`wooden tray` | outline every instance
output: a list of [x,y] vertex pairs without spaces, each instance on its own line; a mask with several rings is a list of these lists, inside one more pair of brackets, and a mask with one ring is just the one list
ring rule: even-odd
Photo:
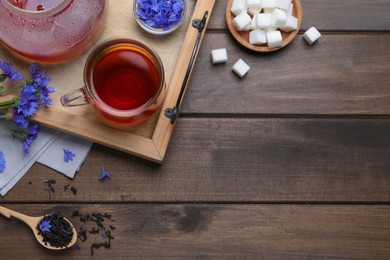
[[[188,0],[186,19],[179,29],[167,36],[154,36],[143,31],[137,24],[133,15],[132,6],[133,2],[128,0],[107,1],[107,13],[105,27],[102,34],[95,44],[105,39],[113,37],[125,37],[143,40],[153,47],[159,53],[164,65],[168,86],[168,92],[161,110],[154,116],[145,122],[135,126],[119,126],[108,123],[95,115],[91,105],[63,108],[58,98],[64,94],[83,85],[83,67],[89,51],[79,58],[62,64],[48,65],[42,65],[52,79],[51,84],[57,91],[53,95],[53,106],[46,109],[41,108],[33,119],[47,126],[126,152],[162,164],[174,127],[164,113],[165,108],[172,107],[176,104],[198,33],[197,29],[192,27],[191,23],[192,19],[202,19],[205,12],[209,12],[206,27],[209,21],[216,0]],[[10,61],[20,70],[27,71],[26,63],[16,58],[4,47],[0,45],[0,56],[5,60]]]

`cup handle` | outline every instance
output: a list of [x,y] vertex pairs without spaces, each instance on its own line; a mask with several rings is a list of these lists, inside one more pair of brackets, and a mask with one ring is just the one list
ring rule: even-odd
[[61,103],[64,107],[77,106],[84,105],[88,103],[87,95],[86,94],[84,88],[80,88],[69,92],[61,97],[60,99]]

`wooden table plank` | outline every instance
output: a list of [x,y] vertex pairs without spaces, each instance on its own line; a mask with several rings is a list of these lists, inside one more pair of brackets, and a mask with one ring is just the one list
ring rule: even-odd
[[[322,115],[344,115],[348,114],[359,115],[390,115],[390,50],[390,35],[385,34],[373,35],[369,34],[345,35],[323,35],[315,45],[310,46],[302,39],[302,35],[298,35],[291,45],[280,51],[273,53],[256,53],[248,51],[237,44],[230,35],[219,33],[209,33],[206,37],[189,85],[183,105],[183,113],[210,114],[262,114],[273,115],[277,114]],[[227,48],[229,61],[225,64],[212,65],[210,58],[211,49]],[[252,68],[242,80],[232,72],[232,66],[240,57]]]
[[[1,202],[75,201],[80,202],[208,202],[308,202],[367,202],[380,203],[390,201],[390,120],[348,119],[264,119],[180,118],[166,157],[167,162],[160,166],[123,153],[96,145],[73,182],[43,166],[35,165],[22,180]],[[56,190],[50,200],[41,179],[57,179]],[[102,165],[112,176],[112,180],[99,181]],[[68,184],[78,189],[76,197],[69,190],[65,192],[63,187]]]
[[[179,205],[130,205],[126,204],[104,205],[29,205],[8,205],[11,209],[20,210],[29,214],[39,215],[46,211],[58,210],[68,217],[75,208],[82,213],[110,213],[115,222],[105,220],[104,225],[108,228],[111,224],[117,228],[111,231],[113,238],[110,249],[101,248],[93,251],[96,258],[120,259],[135,258],[139,259],[172,258],[198,258],[243,259],[248,258],[265,259],[281,258],[298,259],[325,258],[384,259],[390,255],[390,206],[296,205],[209,205],[203,204],[193,205],[189,204]],[[8,220],[0,217],[1,234],[0,239],[0,251],[4,259],[17,258],[40,259],[50,257],[65,259],[82,258],[90,257],[90,244],[103,241],[100,235],[89,234],[85,243],[78,242],[81,248],[80,252],[73,248],[62,252],[49,252],[40,247],[26,226],[15,220]],[[94,227],[94,223],[81,224],[78,218],[71,218],[78,229],[82,226],[88,230]]]
[[[324,1],[312,0],[301,0],[303,12],[303,18],[301,30],[306,30],[312,26],[315,26],[318,30],[333,31],[390,31],[390,6],[388,0],[328,0]],[[210,22],[210,29],[218,29],[216,30],[227,29],[225,15],[226,5],[228,0],[218,0],[216,4],[215,12],[211,21]]]

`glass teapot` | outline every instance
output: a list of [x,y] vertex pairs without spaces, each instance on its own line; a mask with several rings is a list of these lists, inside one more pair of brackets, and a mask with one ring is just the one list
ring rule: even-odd
[[0,0],[0,40],[13,51],[26,59],[42,62],[58,62],[71,59],[83,53],[94,41],[101,31],[105,14],[105,0]]

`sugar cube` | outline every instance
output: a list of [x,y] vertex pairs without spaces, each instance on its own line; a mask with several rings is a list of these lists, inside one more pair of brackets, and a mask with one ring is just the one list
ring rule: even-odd
[[279,29],[276,27],[270,26],[263,29],[266,31],[275,31]]
[[256,28],[256,16],[259,14],[255,14],[252,19],[250,28],[251,30],[255,30]]
[[271,26],[272,22],[272,18],[271,14],[265,13],[261,13],[257,15],[256,16],[256,21],[255,26],[256,24],[256,28],[266,28]]
[[282,37],[281,32],[277,30],[278,31],[267,31],[266,34],[268,46],[269,48],[273,48],[282,47]]
[[225,63],[228,59],[226,48],[222,48],[220,49],[216,49],[211,51],[212,63],[212,64]]
[[311,45],[318,40],[321,36],[320,32],[314,27],[312,27],[306,31],[303,36],[304,39]]
[[286,21],[285,25],[281,26],[279,29],[285,32],[290,32],[296,30],[297,30],[298,26],[298,19],[296,17],[292,16],[288,16],[287,19],[287,23]]
[[275,8],[276,4],[275,0],[263,0],[262,3],[262,8],[270,9],[271,8]]
[[263,8],[262,11],[263,9],[263,13],[267,13],[271,14],[274,10],[276,8]]
[[260,8],[248,8],[248,11],[247,12],[251,15],[253,16],[261,12],[262,9]]
[[247,10],[246,0],[233,0],[233,2],[231,8],[231,12],[236,16],[243,12],[246,12]]
[[238,31],[241,31],[245,29],[248,25],[248,24],[250,25],[252,19],[251,18],[247,12],[242,12],[233,19],[233,22],[236,27]]
[[293,12],[293,8],[294,6],[292,2],[291,4],[290,2],[289,7],[287,10],[287,16],[292,16]]
[[275,0],[275,7],[283,10],[287,11],[291,2],[291,0]]
[[250,32],[249,36],[249,40],[250,44],[257,45],[265,44],[267,41],[266,36],[266,32],[262,30],[257,29]]
[[280,9],[277,8],[276,7],[272,13],[272,26],[275,27],[282,27],[287,21],[287,17],[286,12]]
[[260,0],[246,0],[248,10],[250,8],[261,9],[262,7],[262,1]]
[[240,78],[244,77],[248,72],[250,70],[250,66],[247,64],[241,59],[240,59],[233,65],[232,69]]

